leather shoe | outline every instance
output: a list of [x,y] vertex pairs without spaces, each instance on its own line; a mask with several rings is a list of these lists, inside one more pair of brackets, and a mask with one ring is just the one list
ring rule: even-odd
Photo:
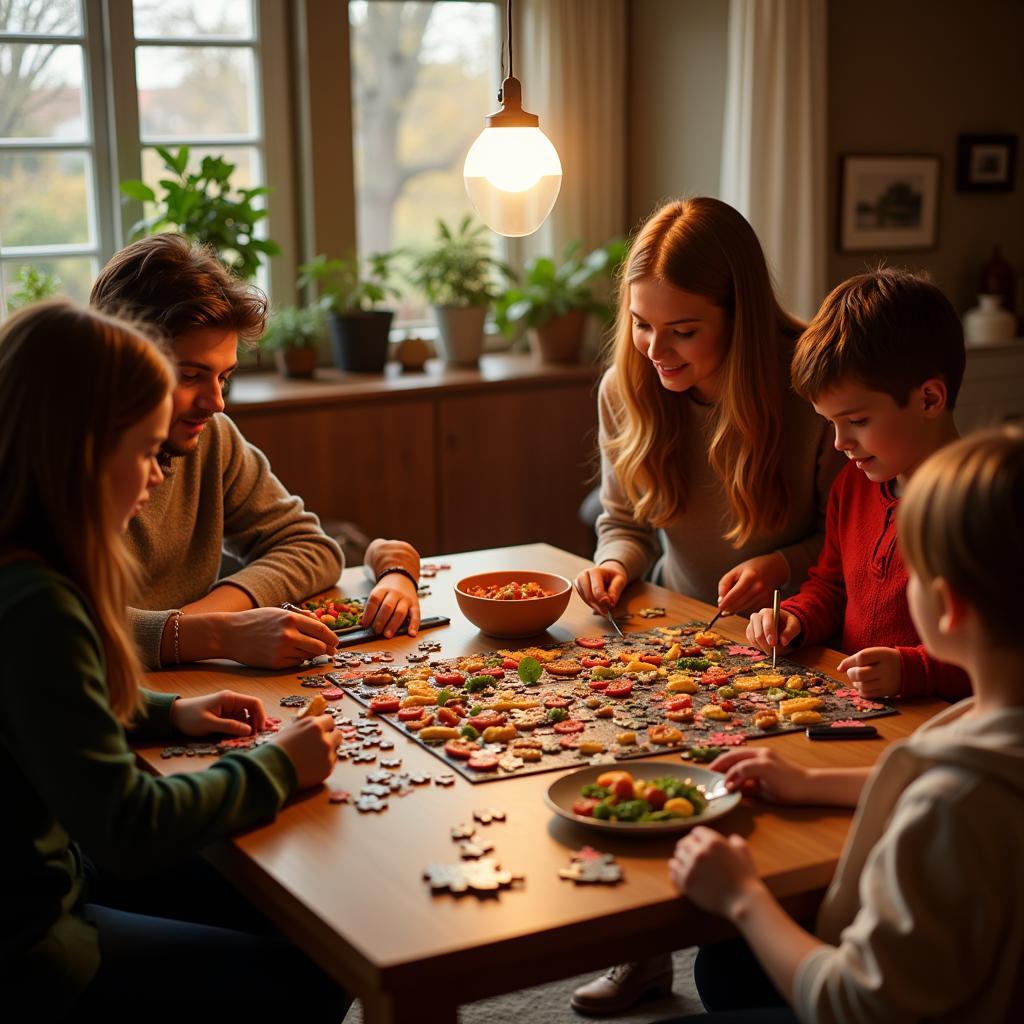
[[576,989],[571,1000],[572,1007],[580,1013],[599,1016],[621,1013],[644,999],[669,995],[672,990],[673,973],[671,955],[665,954],[642,961],[613,966],[602,976]]

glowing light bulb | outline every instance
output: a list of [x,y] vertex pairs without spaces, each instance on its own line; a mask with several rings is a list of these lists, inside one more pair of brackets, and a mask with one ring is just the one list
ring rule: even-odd
[[502,110],[487,117],[488,125],[470,148],[464,167],[464,180],[468,196],[483,221],[497,233],[513,237],[528,235],[537,230],[548,216],[560,190],[562,170],[557,151],[539,127],[539,117],[522,110],[520,84],[516,78],[507,78],[502,87]]

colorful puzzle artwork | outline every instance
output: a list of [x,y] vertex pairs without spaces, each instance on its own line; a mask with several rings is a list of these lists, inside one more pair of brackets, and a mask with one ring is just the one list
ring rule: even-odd
[[587,636],[560,644],[421,661],[413,657],[386,665],[377,662],[323,675],[324,685],[345,692],[368,709],[372,719],[387,721],[473,783],[593,764],[612,763],[676,750],[702,761],[749,738],[800,730],[811,724],[851,725],[865,719],[898,713],[887,705],[862,698],[852,687],[782,658],[774,668],[762,652],[704,630],[702,624],[690,623],[613,637]]

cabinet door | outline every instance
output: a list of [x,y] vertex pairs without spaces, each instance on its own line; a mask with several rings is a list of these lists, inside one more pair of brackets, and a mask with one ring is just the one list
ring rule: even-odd
[[267,454],[275,473],[289,490],[301,496],[308,507],[326,521],[347,519],[370,537],[383,536],[407,540],[425,554],[440,552],[435,495],[436,464],[433,404],[429,401],[378,401],[310,410],[302,407],[254,412],[234,407],[231,414],[248,440]]
[[451,552],[543,541],[588,557],[593,552],[593,534],[578,518],[579,505],[593,485],[596,466],[596,399],[589,382],[568,385],[523,387],[484,395],[446,396],[439,408],[441,509],[440,532],[442,550]]

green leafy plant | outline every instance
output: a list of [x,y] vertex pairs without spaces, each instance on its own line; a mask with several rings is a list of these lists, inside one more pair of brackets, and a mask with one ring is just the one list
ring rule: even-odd
[[393,264],[399,253],[372,254],[361,264],[358,259],[330,259],[324,254],[301,266],[298,281],[300,289],[313,284],[319,285],[321,292],[320,302],[324,309],[339,315],[369,311],[389,298],[398,299],[402,294],[391,282],[394,273]]
[[276,311],[270,318],[265,331],[259,342],[260,348],[268,351],[315,347],[322,334],[324,325],[324,313],[320,307],[315,305],[306,308],[288,307]]
[[138,237],[170,228],[213,247],[226,266],[240,278],[249,279],[255,275],[264,257],[279,255],[280,249],[274,241],[256,237],[256,227],[268,212],[253,205],[255,199],[270,192],[266,187],[232,190],[230,178],[237,167],[222,157],[207,156],[202,159],[198,172],[187,172],[190,147],[182,146],[176,154],[164,147],[156,147],[170,176],[160,179],[164,194],[158,198],[154,190],[140,180],[129,180],[120,183],[121,192],[135,200],[157,204],[157,212],[131,226],[131,236]]
[[26,265],[21,267],[15,279],[18,288],[9,296],[7,304],[10,312],[29,304],[52,296],[57,293],[62,283],[58,276],[31,265]]
[[492,256],[484,225],[474,225],[471,216],[466,215],[454,231],[442,220],[437,221],[438,233],[436,243],[432,248],[413,254],[409,280],[433,305],[465,308],[490,305],[499,295],[496,277],[501,274],[514,279],[514,274],[507,266]]
[[595,298],[593,286],[599,278],[612,276],[625,257],[627,246],[625,241],[616,239],[580,258],[576,255],[580,247],[580,241],[571,242],[566,248],[560,263],[549,257],[540,257],[528,263],[523,285],[514,284],[498,298],[495,319],[503,333],[511,337],[522,327],[535,328],[554,318],[573,311],[596,314],[610,320],[612,315],[607,303]]

